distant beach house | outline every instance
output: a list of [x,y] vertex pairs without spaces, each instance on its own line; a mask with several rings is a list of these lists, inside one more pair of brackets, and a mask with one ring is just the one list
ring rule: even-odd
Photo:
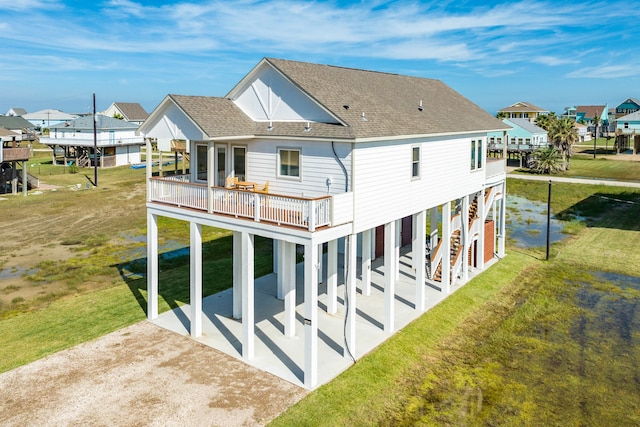
[[640,101],[636,98],[628,98],[622,102],[615,107],[615,115],[616,119],[617,119],[635,112],[640,111]]
[[[229,351],[249,362],[266,357],[294,358],[303,354],[301,361],[286,368],[301,372],[304,386],[311,389],[319,385],[319,374],[338,375],[328,360],[362,356],[368,344],[366,336],[355,338],[361,323],[390,335],[397,329],[399,304],[417,314],[425,310],[427,289],[446,294],[505,253],[505,159],[487,159],[487,132],[507,130],[507,126],[438,80],[277,59],[264,58],[224,97],[167,95],[137,131],[146,137],[148,153],[153,139],[161,150],[170,150],[176,141],[188,145],[192,167],[187,175],[151,176],[151,155],[147,159],[148,271],[148,318],[158,319],[159,254],[158,219],[167,216],[189,223],[191,263],[189,329],[192,337],[202,337],[205,319],[218,319],[215,313],[203,313],[202,294],[203,280],[213,280],[202,275],[202,226],[210,226],[233,231],[233,301],[229,303],[229,315],[242,321],[242,334],[231,339],[241,345]],[[273,295],[255,294],[254,269],[254,236],[273,239],[276,280]],[[274,339],[282,351],[261,353],[255,341],[264,339],[264,333],[256,328],[256,307],[275,302],[282,328]],[[344,337],[331,346],[325,346],[329,320],[319,315],[320,310],[344,323]],[[297,245],[303,251],[303,302],[299,312],[296,306],[296,284]],[[372,258],[384,257],[381,282],[372,283]],[[407,280],[413,290],[409,300],[396,296],[396,283]],[[363,301],[375,294],[382,296],[376,310],[363,314]],[[344,263],[345,297],[338,298],[338,260]],[[318,286],[326,246],[326,286]],[[408,277],[399,271],[409,265]],[[401,247],[412,253],[405,259]]]
[[94,115],[86,116],[76,119],[59,123],[50,127],[49,137],[39,139],[42,143],[50,146],[53,150],[53,164],[65,164],[74,163],[81,167],[93,166],[97,157],[98,167],[111,167],[141,163],[141,147],[144,143],[144,138],[135,134],[138,125],[103,115],[96,114],[96,135],[95,142],[97,146],[97,156],[94,155]]
[[5,115],[8,116],[22,116],[26,114],[27,114],[27,112],[24,108],[14,107],[15,108],[10,108]]
[[505,150],[505,140],[507,144],[506,150],[508,157],[515,157],[521,159],[525,158],[534,151],[540,148],[548,145],[548,136],[547,131],[531,122],[528,118],[513,118],[509,119],[503,119],[503,123],[511,128],[505,132],[491,132],[487,134],[488,142],[488,149],[489,153],[499,156],[503,155]]
[[106,116],[118,118],[120,117],[127,122],[139,124],[143,123],[149,115],[139,103],[119,102],[113,102],[102,114]]
[[79,116],[76,115],[68,114],[56,109],[47,109],[29,113],[22,116],[25,119],[32,123],[36,130],[44,129],[68,121],[73,120]]
[[632,150],[632,154],[635,155],[640,151],[640,110],[621,117],[616,120],[615,138],[616,138],[615,144],[618,152],[629,150]]
[[541,115],[546,115],[550,113],[550,111],[537,106],[527,102],[518,102],[502,109],[498,110],[498,114],[503,113],[501,116],[511,119],[526,119],[532,122],[534,122],[537,117]]

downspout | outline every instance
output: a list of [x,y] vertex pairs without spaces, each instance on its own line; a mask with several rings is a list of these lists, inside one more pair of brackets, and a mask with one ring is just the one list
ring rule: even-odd
[[348,173],[345,166],[344,165],[337,154],[335,148],[334,141],[332,141],[331,144],[333,154],[335,158],[342,170],[345,178],[345,192],[348,192],[348,183],[349,185],[348,178]]

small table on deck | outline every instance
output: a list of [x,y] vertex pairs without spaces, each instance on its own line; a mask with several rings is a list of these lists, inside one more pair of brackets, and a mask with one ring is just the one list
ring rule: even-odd
[[254,190],[256,184],[255,182],[243,181],[239,181],[235,183],[235,187],[240,190]]

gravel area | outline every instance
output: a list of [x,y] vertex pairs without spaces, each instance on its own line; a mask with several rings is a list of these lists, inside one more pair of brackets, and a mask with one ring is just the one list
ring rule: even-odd
[[243,426],[264,425],[306,395],[307,391],[270,374],[258,370],[214,349],[145,321],[115,332],[98,339],[52,355],[0,375],[0,426],[59,426],[63,425],[122,426]]

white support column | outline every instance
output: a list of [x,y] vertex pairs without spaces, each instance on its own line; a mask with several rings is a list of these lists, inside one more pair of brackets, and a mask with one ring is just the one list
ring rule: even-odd
[[241,248],[241,237],[240,232],[234,231],[233,234],[233,276],[232,301],[233,306],[232,311],[232,315],[234,319],[242,319],[242,269],[243,271]]
[[394,257],[394,261],[395,261],[393,266],[394,270],[394,277],[397,282],[400,278],[400,267],[399,263],[400,257],[400,250],[402,238],[402,219],[398,219],[400,220],[396,220],[395,226],[394,249],[395,253]]
[[318,308],[317,310],[318,297],[317,293],[318,289],[316,265],[317,255],[317,244],[308,242],[305,246],[304,279],[304,329],[305,333],[304,360],[304,385],[308,390],[316,387],[318,380]]
[[371,276],[372,246],[372,234],[375,229],[370,229],[362,232],[362,294],[366,296],[371,296]]
[[322,283],[323,281],[323,244],[319,244],[318,247],[318,283]]
[[384,330],[389,333],[394,332],[394,322],[395,312],[394,308],[395,292],[395,267],[397,263],[395,258],[396,252],[396,221],[392,221],[384,225],[384,277],[385,281],[384,294]]
[[464,281],[468,281],[469,265],[469,251],[471,238],[470,233],[470,223],[471,219],[469,216],[469,195],[465,195],[462,199],[461,224],[462,224],[461,234],[462,252],[462,278]]
[[158,274],[159,270],[158,265],[158,227],[157,216],[153,214],[147,213],[147,318],[152,321],[158,317]]
[[478,221],[480,221],[479,228],[479,233],[477,246],[476,253],[476,265],[479,270],[484,270],[484,255],[485,235],[485,231],[484,220],[486,216],[485,195],[485,189],[483,188],[478,197]]
[[190,302],[191,314],[190,333],[192,337],[199,337],[202,333],[202,242],[202,226],[194,222],[190,222]]
[[337,312],[337,303],[338,261],[338,240],[332,240],[328,242],[327,261],[327,313],[334,314]]
[[439,218],[438,217],[438,207],[434,207],[430,209],[430,246],[432,250],[435,250],[439,240],[438,231]]
[[286,272],[288,259],[287,248],[288,242],[281,240],[277,240],[276,250],[278,258],[276,263],[278,272],[276,276],[277,286],[277,299],[282,300],[284,297],[284,289],[286,276]]
[[442,205],[442,241],[441,245],[442,255],[442,289],[446,294],[450,293],[451,279],[451,267],[450,263],[451,259],[450,255],[451,249],[451,202],[448,202]]
[[255,304],[254,267],[254,235],[246,232],[240,232],[242,267],[241,282],[242,286],[242,354],[243,358],[249,360],[254,358],[255,348]]
[[426,273],[425,269],[426,257],[426,211],[421,211],[414,216],[415,219],[414,224],[414,249],[413,256],[415,268],[416,292],[416,299],[415,308],[421,312],[425,310],[426,289],[425,286]]
[[499,220],[498,243],[498,256],[505,256],[506,227],[506,180],[502,185],[502,197],[500,200]]
[[[146,200],[149,201],[151,200],[151,187],[150,180],[152,177],[152,167],[153,161],[152,163],[153,154],[151,141],[149,138],[145,138],[146,144],[145,150],[146,162],[145,174],[146,176],[146,189],[147,191],[146,196]],[[64,148],[65,156],[68,149]],[[54,165],[55,163],[55,151],[54,153]],[[66,166],[66,159],[65,164]]]
[[295,337],[296,319],[296,243],[284,242],[280,248],[284,261],[282,265],[283,287],[283,293],[285,317],[284,322],[284,335],[288,337]]
[[355,357],[356,341],[356,281],[357,259],[357,234],[351,234],[346,237],[347,263],[346,267],[348,272],[347,277],[347,282],[345,285],[345,319],[346,323],[345,334],[346,346],[343,350],[343,357],[348,358]]
[[215,148],[213,142],[209,141],[207,147],[207,205],[208,213],[213,213],[213,207],[214,203],[213,196],[213,187],[215,184]]
[[272,239],[272,267],[273,273],[278,274],[278,250],[279,240],[275,239]]

